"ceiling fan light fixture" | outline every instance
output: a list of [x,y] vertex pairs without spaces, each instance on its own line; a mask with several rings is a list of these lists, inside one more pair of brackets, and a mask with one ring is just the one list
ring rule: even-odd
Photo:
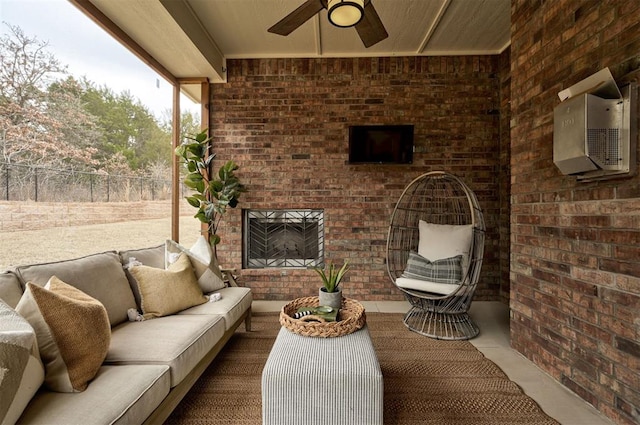
[[363,16],[364,12],[364,0],[329,0],[327,8],[328,10],[328,18],[330,23],[338,27],[344,28],[353,26],[359,23]]

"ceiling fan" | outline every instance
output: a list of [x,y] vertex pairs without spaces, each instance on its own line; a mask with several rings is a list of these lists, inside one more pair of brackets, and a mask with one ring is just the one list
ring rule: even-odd
[[323,9],[327,9],[329,20],[333,25],[340,27],[349,27],[354,26],[365,47],[367,48],[387,38],[388,34],[373,5],[371,0],[308,0],[267,30],[272,33],[287,36]]

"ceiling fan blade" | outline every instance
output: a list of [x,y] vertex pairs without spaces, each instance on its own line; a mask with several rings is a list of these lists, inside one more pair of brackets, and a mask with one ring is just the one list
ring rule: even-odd
[[388,34],[384,26],[371,1],[369,1],[364,8],[363,18],[355,27],[365,47],[367,48],[387,38]]
[[325,7],[321,0],[307,0],[307,1],[267,30],[269,32],[285,36],[289,34],[303,24],[312,17],[319,12]]

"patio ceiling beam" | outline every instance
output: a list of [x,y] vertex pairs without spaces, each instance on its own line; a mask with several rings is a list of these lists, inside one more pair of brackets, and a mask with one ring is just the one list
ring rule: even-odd
[[213,68],[219,76],[224,76],[226,67],[224,55],[206,30],[196,14],[186,1],[178,0],[160,0],[160,2],[206,60]]

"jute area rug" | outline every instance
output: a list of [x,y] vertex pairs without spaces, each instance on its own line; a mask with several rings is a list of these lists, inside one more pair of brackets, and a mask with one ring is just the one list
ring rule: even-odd
[[[419,424],[450,425],[483,425],[488,424],[521,425],[558,425],[556,421],[551,418],[492,362],[467,341],[438,341],[411,332],[402,324],[402,314],[367,313],[367,323],[383,374],[384,384],[384,423],[391,425]],[[253,332],[247,332],[241,327],[168,419],[167,424],[203,425],[232,424],[261,425],[261,373],[280,327],[277,313],[254,314],[252,324]]]

